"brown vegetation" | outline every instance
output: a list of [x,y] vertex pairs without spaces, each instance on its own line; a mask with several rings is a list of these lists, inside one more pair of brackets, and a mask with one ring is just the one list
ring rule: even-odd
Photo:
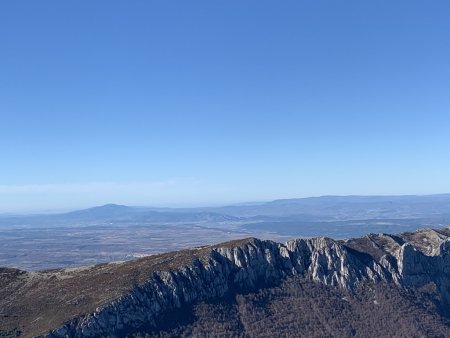
[[[101,307],[147,281],[155,271],[170,271],[190,265],[197,259],[204,260],[215,246],[203,247],[151,256],[125,262],[102,264],[91,267],[68,269],[58,269],[36,272],[29,272],[8,268],[0,268],[0,337],[20,332],[27,337],[40,334],[59,326],[65,321],[77,316],[95,311],[96,307]],[[233,247],[245,243],[248,239],[228,242],[220,245]]]

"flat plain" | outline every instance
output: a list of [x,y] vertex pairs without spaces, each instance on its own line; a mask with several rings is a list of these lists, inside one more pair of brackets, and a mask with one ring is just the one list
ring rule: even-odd
[[85,266],[114,261],[122,261],[155,254],[218,243],[235,239],[253,237],[281,242],[294,238],[305,238],[321,236],[339,239],[360,237],[370,233],[398,233],[420,229],[445,227],[450,225],[450,194],[422,196],[378,196],[373,197],[357,196],[329,196],[313,198],[282,200],[258,204],[210,208],[179,209],[130,207],[113,204],[61,214],[48,215],[6,216],[0,217],[0,266],[18,268],[30,271],[67,267]]

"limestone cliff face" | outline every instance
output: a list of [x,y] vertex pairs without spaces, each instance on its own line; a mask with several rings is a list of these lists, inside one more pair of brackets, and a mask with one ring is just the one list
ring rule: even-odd
[[252,239],[233,247],[228,246],[212,248],[207,258],[180,269],[169,271],[154,272],[143,285],[137,286],[133,290],[92,313],[83,315],[66,322],[63,326],[48,333],[45,338],[68,337],[118,337],[124,332],[133,329],[151,328],[157,324],[159,316],[181,306],[200,301],[216,299],[230,292],[252,290],[265,285],[272,285],[281,281],[284,277],[299,274],[319,283],[349,289],[355,288],[364,283],[383,281],[404,285],[419,287],[431,282],[435,283],[445,299],[450,301],[450,242],[447,235],[437,233],[433,230],[418,232],[413,239],[406,236],[393,238],[386,235],[370,235],[361,239],[345,241],[336,241],[328,238],[298,239],[283,244]]

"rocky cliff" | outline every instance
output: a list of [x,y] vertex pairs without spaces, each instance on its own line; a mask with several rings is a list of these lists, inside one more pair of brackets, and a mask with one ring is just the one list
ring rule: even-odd
[[[53,283],[46,296],[51,298],[53,289],[54,295],[68,293],[78,299],[77,313],[67,314],[66,318],[59,316],[58,320],[65,319],[59,326],[55,326],[41,336],[46,338],[67,337],[121,337],[126,333],[156,327],[161,316],[182,306],[220,298],[230,293],[250,291],[279,283],[288,276],[300,275],[315,282],[350,290],[375,282],[387,282],[398,286],[420,287],[433,283],[441,294],[444,302],[450,303],[450,231],[446,229],[434,230],[425,230],[397,235],[373,234],[357,239],[338,241],[328,238],[296,239],[283,244],[255,239],[250,239],[187,251],[183,255],[161,256],[156,263],[154,258],[139,259],[139,264],[130,262],[105,265],[100,276],[101,267],[90,268],[84,271],[59,271],[42,272],[40,276],[34,276],[34,285],[27,273],[15,271],[18,275],[5,284],[16,288],[8,304],[20,302],[20,297],[29,297],[30,288],[44,279]],[[64,312],[64,302],[75,301],[62,297],[52,296],[59,299],[53,303]],[[64,289],[75,277],[78,291]],[[124,275],[133,281],[127,284],[117,283]],[[100,300],[94,298],[95,292],[109,296]],[[139,276],[135,276],[133,269],[139,269]],[[16,281],[21,278],[21,284]]]

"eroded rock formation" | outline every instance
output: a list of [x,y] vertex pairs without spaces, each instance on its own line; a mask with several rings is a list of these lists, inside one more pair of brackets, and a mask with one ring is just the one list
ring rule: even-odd
[[447,228],[439,230],[426,230],[398,235],[372,234],[362,238],[343,241],[337,241],[327,238],[297,239],[283,244],[255,239],[250,239],[238,242],[203,248],[201,257],[195,257],[191,263],[178,268],[154,271],[145,279],[115,299],[89,313],[84,313],[67,320],[64,324],[43,336],[47,338],[68,337],[119,337],[123,333],[157,326],[159,316],[187,304],[220,298],[231,292],[241,292],[279,283],[286,276],[301,275],[313,281],[350,290],[364,284],[383,281],[401,286],[422,287],[432,282],[439,290],[445,302],[450,303],[450,232]]

